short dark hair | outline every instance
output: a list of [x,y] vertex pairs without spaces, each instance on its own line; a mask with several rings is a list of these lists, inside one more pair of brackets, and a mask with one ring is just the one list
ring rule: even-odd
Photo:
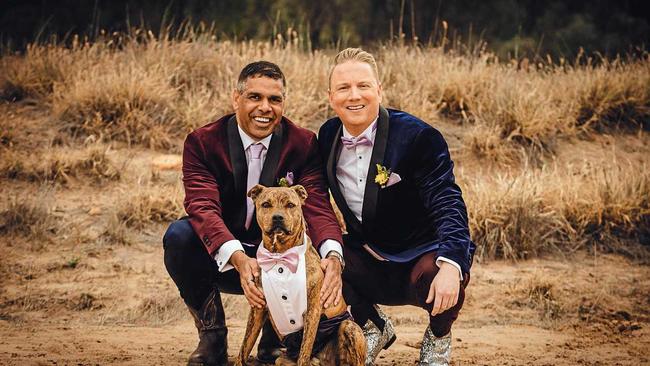
[[262,77],[260,76],[268,77],[274,80],[282,80],[283,94],[286,87],[286,79],[279,66],[271,62],[265,61],[256,61],[245,66],[240,73],[237,82],[237,89],[241,94],[245,89],[247,79],[254,77]]

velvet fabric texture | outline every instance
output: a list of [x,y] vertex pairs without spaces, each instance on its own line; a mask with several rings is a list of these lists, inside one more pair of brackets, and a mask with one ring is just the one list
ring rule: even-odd
[[[312,357],[318,354],[333,337],[336,336],[342,322],[347,319],[354,320],[349,312],[345,312],[329,319],[324,315],[321,315],[313,347],[312,348]],[[287,356],[295,361],[298,358],[302,342],[304,329],[290,334],[289,334],[283,338],[282,342],[287,347]]]
[[[245,229],[247,167],[246,156],[238,132],[236,118],[231,114],[194,131],[186,138],[183,155],[183,179],[185,190],[185,199],[184,203],[191,225],[210,255],[214,255],[221,245],[226,241],[236,239],[246,243],[257,244],[261,241],[261,233],[255,218],[249,229]],[[260,184],[267,186],[277,186],[281,178],[292,172],[295,184],[303,185],[307,191],[308,196],[303,208],[308,234],[317,249],[324,240],[331,239],[342,242],[340,230],[329,201],[326,179],[323,174],[323,165],[314,132],[299,127],[284,117],[273,134],[260,177]]]
[[[342,121],[338,118],[333,118],[325,122],[319,132],[319,142],[322,156],[327,159],[326,173],[332,194],[346,221],[348,234],[344,236],[344,244],[359,247],[366,243],[379,254],[393,262],[404,263],[412,261],[426,253],[432,252],[457,262],[463,273],[469,273],[475,248],[469,234],[467,214],[461,191],[455,181],[452,162],[446,142],[437,130],[410,114],[400,111],[381,107],[365,189],[361,223],[349,209],[338,186],[336,178],[336,164],[341,148]],[[401,176],[400,182],[382,189],[374,180],[378,172],[376,163]]]

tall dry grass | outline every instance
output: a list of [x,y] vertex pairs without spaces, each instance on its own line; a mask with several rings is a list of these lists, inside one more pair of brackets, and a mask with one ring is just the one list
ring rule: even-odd
[[492,178],[484,177],[467,177],[465,193],[469,212],[472,236],[478,247],[478,256],[486,258],[498,257],[516,259],[534,257],[543,254],[569,254],[590,245],[594,245],[647,259],[647,251],[642,250],[637,244],[649,245],[650,231],[650,174],[646,166],[612,161],[601,166],[593,166],[588,163],[568,169],[554,166],[539,170],[524,170],[520,173],[503,175]]
[[394,47],[382,47],[379,57],[385,94],[388,104],[406,110],[433,123],[443,118],[456,121],[467,126],[468,131],[464,137],[464,148],[478,156],[507,163],[520,159],[519,147],[524,147],[529,154],[538,155],[552,153],[555,140],[561,136],[574,136],[580,132],[590,133],[608,131],[614,128],[630,130],[648,129],[650,118],[650,58],[629,61],[615,60],[589,61],[585,64],[568,65],[551,63],[522,67],[515,62],[503,63],[487,51],[473,56],[445,53],[439,48]]
[[[293,31],[270,41],[220,41],[208,30],[188,27],[180,37],[135,30],[128,34],[106,34],[91,42],[75,38],[68,44],[31,44],[23,55],[3,55],[0,59],[0,95],[4,100],[36,99],[50,110],[58,128],[82,140],[124,141],[128,144],[179,152],[185,133],[231,110],[230,99],[238,71],[249,61],[264,59],[278,63],[287,75],[288,89],[286,115],[299,124],[315,131],[332,113],[327,104],[327,72],[335,50],[306,51]],[[463,54],[434,46],[407,46],[402,43],[381,45],[373,50],[379,65],[385,105],[407,111],[434,125],[444,122],[459,125],[462,152],[507,166],[552,155],[558,138],[606,132],[647,130],[650,119],[650,58],[601,60],[533,64],[502,61],[483,48]],[[648,174],[642,168],[613,162],[605,168],[546,167],[514,171],[491,178],[476,174],[459,179],[465,184],[472,231],[482,257],[526,258],[553,251],[562,253],[600,242],[612,245],[621,240],[648,240]],[[15,126],[0,133],[1,150],[0,173],[5,177],[37,181],[50,180],[65,182],[74,176],[108,182],[119,177],[119,173],[110,173],[110,158],[92,152],[57,156],[58,148],[31,164],[13,144],[20,129]],[[160,187],[146,187],[124,196],[105,230],[104,237],[110,242],[131,243],[131,232],[154,222],[172,220],[183,213],[176,192],[151,193]]]
[[[0,81],[1,94],[30,96],[47,102],[62,126],[73,135],[94,136],[157,148],[178,148],[181,139],[188,131],[231,110],[230,97],[238,71],[249,61],[265,59],[278,63],[287,74],[289,95],[286,115],[301,125],[316,129],[330,113],[326,99],[328,66],[335,50],[305,51],[301,41],[293,32],[270,41],[237,42],[218,40],[208,30],[188,27],[181,36],[173,37],[166,33],[155,35],[149,31],[137,30],[125,35],[105,35],[92,42],[74,39],[68,47],[60,44],[32,44],[22,56],[6,55],[0,61],[5,72]],[[574,66],[567,63],[521,64],[514,62],[500,62],[495,55],[482,49],[466,54],[445,51],[442,47],[389,44],[373,50],[378,60],[387,105],[406,110],[433,124],[443,118],[466,124],[469,130],[464,147],[480,156],[508,161],[518,157],[512,150],[522,146],[535,154],[551,152],[555,137],[575,134],[580,131],[599,132],[604,127],[647,128],[650,117],[650,61],[648,57],[636,60],[577,60]]]

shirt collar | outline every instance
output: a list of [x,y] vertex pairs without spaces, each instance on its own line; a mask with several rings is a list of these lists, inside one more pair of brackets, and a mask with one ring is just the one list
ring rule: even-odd
[[262,143],[266,150],[268,150],[269,149],[270,143],[272,136],[272,134],[271,134],[263,139],[258,141],[249,136],[238,124],[238,126],[237,124],[239,134],[245,151],[247,150],[250,145],[257,143]]
[[[374,120],[362,133],[357,136],[357,138],[362,137],[360,136],[366,135],[368,139],[374,142],[375,137],[376,133],[378,117],[374,119]],[[345,127],[345,125],[343,125],[343,136],[351,138],[354,137]]]

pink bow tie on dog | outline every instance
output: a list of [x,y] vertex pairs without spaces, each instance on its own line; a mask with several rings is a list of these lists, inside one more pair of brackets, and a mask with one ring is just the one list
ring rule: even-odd
[[263,245],[259,245],[257,253],[257,261],[260,267],[266,272],[270,271],[278,263],[285,265],[294,274],[297,270],[299,259],[298,247],[293,247],[282,253],[275,253],[268,251]]

